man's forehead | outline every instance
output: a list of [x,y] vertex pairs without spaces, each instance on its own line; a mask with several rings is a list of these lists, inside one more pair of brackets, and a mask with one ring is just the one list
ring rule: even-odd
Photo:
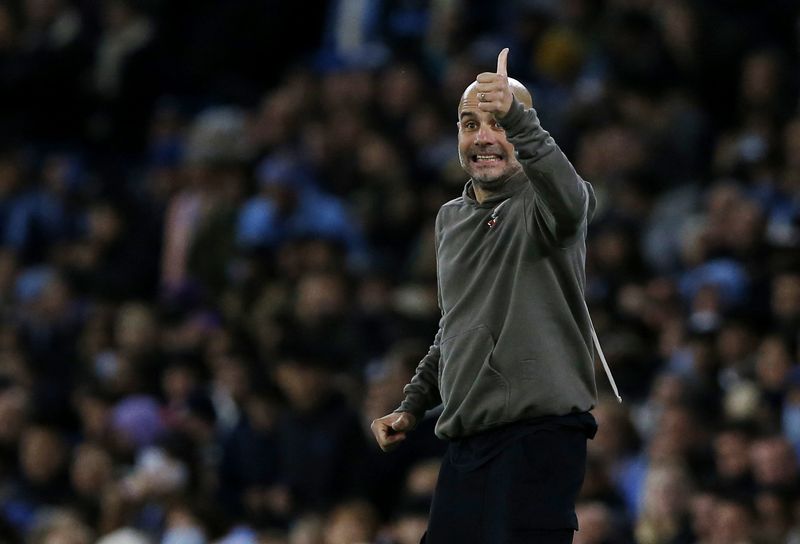
[[482,113],[478,106],[478,100],[463,100],[459,105],[458,113],[459,119],[466,117],[478,117]]
[[468,86],[463,93],[460,99],[458,107],[458,115],[460,119],[464,110],[478,110],[478,100],[475,81]]

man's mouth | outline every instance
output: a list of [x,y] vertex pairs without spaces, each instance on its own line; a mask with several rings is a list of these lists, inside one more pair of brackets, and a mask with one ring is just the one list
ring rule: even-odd
[[473,163],[484,164],[492,164],[500,162],[503,160],[503,156],[496,154],[475,154],[470,156]]

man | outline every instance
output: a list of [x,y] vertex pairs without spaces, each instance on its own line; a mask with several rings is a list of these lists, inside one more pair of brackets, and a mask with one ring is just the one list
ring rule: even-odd
[[508,48],[498,55],[497,73],[483,73],[464,91],[459,104],[459,155],[462,166],[471,177],[462,196],[443,205],[435,221],[439,299],[442,315],[434,343],[404,390],[405,399],[394,413],[375,420],[371,427],[382,450],[395,448],[430,408],[443,403],[435,434],[449,441],[433,501],[425,544],[457,544],[570,543],[577,525],[574,503],[584,476],[587,438],[593,436],[597,425],[589,412],[596,402],[592,341],[593,330],[584,301],[585,234],[595,203],[592,187],[580,178],[548,133],[541,128],[528,90],[506,75]]

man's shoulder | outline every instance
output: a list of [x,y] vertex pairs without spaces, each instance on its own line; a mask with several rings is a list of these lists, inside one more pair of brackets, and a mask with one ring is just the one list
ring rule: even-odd
[[447,222],[453,218],[453,216],[458,214],[468,206],[463,196],[459,196],[441,205],[437,214],[437,225],[441,224],[441,222]]
[[445,203],[440,207],[440,211],[446,208],[458,207],[462,207],[466,204],[463,195],[461,195]]

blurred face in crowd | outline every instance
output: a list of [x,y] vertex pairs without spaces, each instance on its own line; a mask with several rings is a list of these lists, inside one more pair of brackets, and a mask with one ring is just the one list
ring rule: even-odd
[[713,494],[706,491],[699,491],[693,494],[689,502],[692,528],[699,541],[705,541],[713,534],[714,528],[714,511],[716,507],[716,500]]
[[576,506],[576,513],[578,517],[580,526],[580,531],[575,534],[574,544],[600,544],[604,542],[608,542],[612,531],[612,515],[608,508],[601,502],[592,502],[580,504]]
[[344,504],[334,509],[330,515],[325,525],[325,544],[344,544],[373,542],[377,528],[377,520],[375,512],[369,504],[359,501]]
[[163,393],[168,402],[173,402],[178,403],[185,402],[192,392],[197,386],[197,377],[193,369],[187,364],[182,364],[179,363],[168,366],[165,370],[161,382]]
[[419,462],[411,467],[407,476],[405,486],[405,491],[408,495],[416,497],[432,497],[439,474],[440,467],[437,459],[430,459]]
[[75,515],[67,511],[62,511],[56,510],[55,512],[42,517],[41,526],[34,526],[31,537],[29,541],[38,544],[89,544],[95,541],[92,536],[92,531]]
[[790,499],[773,490],[763,490],[756,495],[754,505],[760,533],[765,535],[775,542],[784,542],[786,533],[791,527],[793,522],[790,504]]
[[745,58],[741,75],[741,85],[743,97],[746,101],[752,104],[762,104],[774,100],[776,94],[779,90],[780,82],[780,64],[773,54],[763,51],[752,53]]
[[424,514],[406,514],[398,519],[393,525],[392,530],[392,535],[397,544],[415,544],[419,543],[427,528],[428,522],[428,516]]
[[245,362],[241,359],[234,355],[227,354],[212,361],[215,386],[223,390],[235,400],[239,402],[243,401],[247,396],[250,390],[251,382],[249,373]]
[[751,448],[750,453],[754,476],[757,483],[765,486],[774,485],[781,485],[792,481],[797,475],[797,464],[791,444],[780,436],[763,438],[755,441]]
[[45,322],[53,322],[64,316],[69,308],[71,297],[68,287],[64,280],[57,276],[48,280],[41,293],[35,302],[35,310],[38,316]]
[[768,391],[779,391],[783,389],[792,366],[792,360],[788,348],[779,336],[770,336],[763,340],[759,347],[756,360],[756,376],[758,381],[762,388]]
[[710,536],[711,536],[710,542],[714,544],[726,544],[736,542],[749,542],[750,537],[752,530],[752,515],[749,509],[744,505],[734,501],[725,500],[723,497],[714,508],[714,529]]
[[745,359],[751,354],[755,346],[755,338],[752,330],[742,323],[734,322],[728,322],[723,325],[716,340],[716,349],[723,365],[728,366]]
[[644,511],[652,518],[676,519],[686,510],[689,496],[689,483],[687,475],[679,465],[669,464],[655,466],[649,470],[645,483],[644,496]]
[[0,443],[11,445],[17,441],[25,425],[28,402],[28,396],[26,392],[23,388],[14,386],[0,392],[0,421],[2,421],[2,425],[0,425]]
[[302,321],[308,323],[314,323],[321,319],[330,318],[342,315],[345,311],[346,303],[345,295],[346,287],[341,277],[335,274],[317,273],[312,273],[304,276],[300,281],[297,288],[297,298],[295,308],[295,314]]
[[294,522],[291,528],[288,540],[290,544],[319,544],[322,540],[323,536],[322,531],[322,522],[316,514],[307,514]]
[[102,245],[106,245],[110,244],[119,238],[122,233],[122,219],[118,211],[113,206],[106,204],[97,204],[90,209],[88,216],[89,238],[94,242]]
[[120,348],[126,352],[136,354],[145,352],[152,347],[157,337],[157,329],[154,317],[151,311],[147,306],[136,303],[130,303],[125,305],[120,309],[115,326],[115,338]]
[[329,390],[328,383],[330,379],[329,373],[323,369],[307,363],[288,360],[280,362],[275,370],[274,378],[293,408],[302,412],[309,411],[313,409],[326,398]]
[[83,434],[89,439],[101,441],[106,435],[108,429],[108,425],[110,408],[109,402],[97,396],[89,395],[79,395],[75,400],[76,406],[81,422],[81,429]]
[[58,474],[62,467],[65,459],[65,447],[61,438],[54,430],[41,427],[30,427],[23,435],[20,447],[20,460],[24,473],[29,480],[38,484],[44,484],[51,480]]
[[20,183],[21,173],[21,169],[19,163],[14,157],[8,156],[0,156],[0,196],[5,196],[16,190]]
[[732,479],[741,477],[747,474],[750,467],[748,454],[749,444],[747,436],[743,433],[732,430],[719,433],[713,443],[716,468],[717,472],[723,477]]
[[660,434],[663,438],[673,446],[666,448],[679,455],[683,455],[694,447],[702,438],[700,426],[695,415],[692,411],[681,405],[665,407],[659,419],[658,427],[663,430]]
[[73,488],[80,494],[89,497],[93,496],[98,497],[105,487],[112,479],[113,463],[110,454],[100,447],[88,444],[78,446],[70,468],[70,478]]
[[[516,158],[513,145],[507,140],[505,131],[498,123],[493,115],[478,108],[478,94],[475,84],[471,84],[464,92],[459,103],[458,142],[459,157],[462,168],[467,172],[475,183],[484,190],[496,190],[507,178],[522,168]],[[524,89],[520,90],[515,87],[512,92],[527,107],[531,106],[530,96]],[[527,102],[523,94],[527,94]]]
[[800,275],[793,273],[787,273],[776,276],[772,282],[772,291],[771,304],[773,313],[780,319],[790,320],[800,315]]

